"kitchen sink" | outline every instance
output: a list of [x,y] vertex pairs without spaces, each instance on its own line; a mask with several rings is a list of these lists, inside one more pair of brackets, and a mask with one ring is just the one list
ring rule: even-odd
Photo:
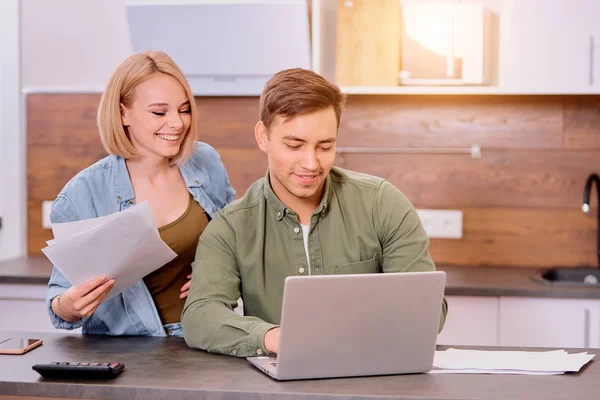
[[534,280],[542,284],[557,286],[571,286],[594,287],[600,287],[600,269],[588,267],[589,268],[550,268],[539,271],[531,278]]

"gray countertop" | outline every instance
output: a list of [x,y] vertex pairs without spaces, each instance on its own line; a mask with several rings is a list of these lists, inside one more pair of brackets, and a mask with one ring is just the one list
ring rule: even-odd
[[[531,278],[539,269],[531,268],[499,267],[482,266],[474,267],[438,265],[438,269],[447,272],[446,295],[483,296],[514,296],[560,298],[575,298],[600,299],[600,286],[590,287],[557,287],[542,284]],[[0,283],[19,283],[44,284],[48,281],[52,267],[51,263],[43,256],[31,256],[26,258],[4,261],[0,261]]]
[[[56,398],[90,398],[143,400],[174,399],[257,399],[334,399],[338,400],[383,399],[545,399],[596,399],[600,390],[600,363],[594,360],[577,373],[549,376],[462,374],[421,374],[279,382],[272,379],[255,369],[244,359],[212,354],[189,349],[182,338],[125,337],[108,337],[59,334],[55,333],[33,334],[24,333],[26,337],[40,337],[45,341],[42,346],[22,356],[0,355],[0,396],[40,396]],[[114,380],[98,381],[67,381],[45,380],[31,369],[32,365],[55,361],[84,362],[120,362],[125,364],[125,371]],[[599,354],[597,349],[588,352]],[[0,333],[5,338],[9,333]]]

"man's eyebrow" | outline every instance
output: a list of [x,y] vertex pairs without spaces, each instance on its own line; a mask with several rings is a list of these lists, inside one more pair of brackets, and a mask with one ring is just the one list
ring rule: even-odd
[[[291,135],[287,135],[282,138],[285,140],[289,140],[296,141],[304,143],[308,142],[307,141],[301,138]],[[329,138],[321,140],[318,142],[319,144],[324,143],[333,143],[337,140],[336,139],[335,137],[330,137],[332,138]]]
[[287,135],[282,138],[286,140],[299,141],[305,143],[306,143],[306,140],[303,139],[292,135]]

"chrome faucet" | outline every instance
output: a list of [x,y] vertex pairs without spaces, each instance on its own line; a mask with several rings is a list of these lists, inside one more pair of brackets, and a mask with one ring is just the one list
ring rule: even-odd
[[598,214],[597,243],[598,268],[600,268],[600,177],[594,173],[589,176],[586,182],[584,190],[584,197],[583,202],[582,209],[584,213],[588,213],[590,210],[589,202],[590,204],[590,193],[591,187],[594,182],[596,183],[596,188],[598,204],[599,209]]

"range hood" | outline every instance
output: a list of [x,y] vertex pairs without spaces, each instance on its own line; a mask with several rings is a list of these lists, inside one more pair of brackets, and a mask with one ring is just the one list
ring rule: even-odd
[[195,95],[214,96],[249,96],[260,95],[265,83],[274,73],[287,68],[310,68],[310,39],[307,0],[161,0],[127,0],[126,12],[133,51],[137,53],[152,50],[161,50],[171,56],[184,72]]

